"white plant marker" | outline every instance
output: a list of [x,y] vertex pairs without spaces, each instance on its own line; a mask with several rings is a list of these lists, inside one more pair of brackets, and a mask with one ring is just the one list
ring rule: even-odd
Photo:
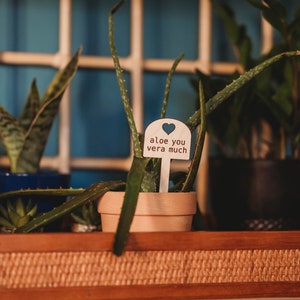
[[186,160],[190,159],[191,133],[188,127],[182,122],[175,119],[163,118],[164,119],[159,119],[149,124],[145,131],[143,153],[144,157],[162,158],[161,165],[159,192],[168,192],[169,183],[170,165],[171,159]]

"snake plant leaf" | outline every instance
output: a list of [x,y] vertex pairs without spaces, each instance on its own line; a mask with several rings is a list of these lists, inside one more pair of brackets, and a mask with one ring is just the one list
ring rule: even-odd
[[40,103],[40,98],[39,91],[37,86],[36,79],[34,79],[31,84],[31,85],[28,97],[22,113],[20,117],[19,118],[19,122],[22,127],[27,131],[29,127],[37,113],[39,109]]
[[253,66],[253,58],[251,57],[252,45],[252,41],[247,33],[245,25],[240,25],[237,21],[235,14],[233,10],[226,2],[222,3],[218,1],[212,1],[212,5],[222,20],[224,25],[225,32],[226,32],[229,39],[231,40],[236,58],[243,67],[247,70]]
[[19,156],[20,150],[24,144],[25,136],[25,132],[19,123],[17,119],[8,112],[0,105],[0,134],[2,141],[4,147],[8,156],[10,163],[10,167],[12,172],[17,172],[17,160]]
[[38,112],[29,127],[26,133],[23,147],[18,158],[16,170],[18,172],[36,173],[38,171],[41,158],[43,154],[54,118],[57,114],[62,97],[77,69],[81,47],[79,49],[69,62],[66,67],[56,73],[56,74],[46,91],[41,101],[41,104]]

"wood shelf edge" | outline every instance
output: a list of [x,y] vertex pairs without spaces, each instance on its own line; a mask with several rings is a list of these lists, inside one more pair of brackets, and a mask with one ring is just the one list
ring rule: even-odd
[[[139,233],[131,233],[129,237],[128,244],[126,250],[130,251],[159,250],[230,250],[257,249],[300,249],[300,231],[262,231],[258,232],[250,231],[220,232],[206,231],[200,231],[196,232],[165,232],[159,233],[155,232]],[[108,251],[112,249],[114,237],[114,233],[107,233],[98,232],[94,233],[42,233],[20,234],[0,234],[0,253],[7,252],[22,252],[61,251]]]
[[240,283],[218,284],[204,284],[170,285],[142,286],[127,286],[83,287],[45,288],[17,289],[0,289],[0,298],[4,300],[40,300],[41,298],[44,300],[79,300],[83,299],[88,300],[114,299],[118,300],[125,299],[179,299],[221,299],[248,298],[259,298],[280,297],[291,298],[300,296],[300,287],[298,282],[285,282],[279,283],[265,282],[263,283]]

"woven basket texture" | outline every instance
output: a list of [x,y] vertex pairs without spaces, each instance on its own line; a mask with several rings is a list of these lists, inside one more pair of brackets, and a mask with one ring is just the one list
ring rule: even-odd
[[0,287],[7,288],[77,287],[90,286],[134,285],[208,283],[264,282],[285,282],[289,281],[300,282],[300,249],[290,250],[253,250],[177,251],[127,251],[120,258],[107,251],[91,252],[48,252],[26,253],[0,253]]

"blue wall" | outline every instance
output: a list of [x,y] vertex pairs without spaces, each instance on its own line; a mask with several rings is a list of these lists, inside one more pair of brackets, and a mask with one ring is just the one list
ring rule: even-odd
[[[114,71],[106,70],[80,69],[73,81],[72,88],[72,131],[71,142],[72,156],[81,157],[95,157],[99,156],[110,157],[126,157],[129,152],[129,135],[122,107]],[[184,51],[186,59],[195,59],[197,54],[198,0],[144,0],[145,15],[144,32],[144,55],[148,58],[174,58]],[[57,0],[0,0],[0,51],[23,51],[52,53],[58,50],[58,8],[59,4]],[[108,11],[117,2],[110,0],[73,0],[72,48],[74,53],[81,44],[85,55],[110,55],[108,44],[107,27]],[[47,67],[12,66],[0,65],[0,103],[17,116],[20,113],[33,77],[37,77],[40,90],[42,93],[56,70]],[[184,120],[194,111],[194,92],[189,82],[189,74],[175,74],[171,89],[168,116]],[[145,122],[149,123],[159,116],[159,109],[165,85],[166,73],[154,73],[146,72],[145,77]],[[119,55],[126,56],[129,52],[129,3],[127,2],[115,16],[115,37]],[[254,52],[259,52],[259,14],[243,0],[230,0],[229,3],[239,10],[238,18],[248,25],[250,34],[258,41],[254,46]],[[212,60],[232,60],[233,56],[220,23],[216,20],[214,25]],[[124,177],[126,175],[115,172],[93,171],[73,171],[72,185],[85,187],[98,180]],[[46,150],[46,155],[54,155],[57,150],[56,128],[53,128]],[[289,1],[291,7],[296,1]],[[127,83],[131,79],[126,75]]]

